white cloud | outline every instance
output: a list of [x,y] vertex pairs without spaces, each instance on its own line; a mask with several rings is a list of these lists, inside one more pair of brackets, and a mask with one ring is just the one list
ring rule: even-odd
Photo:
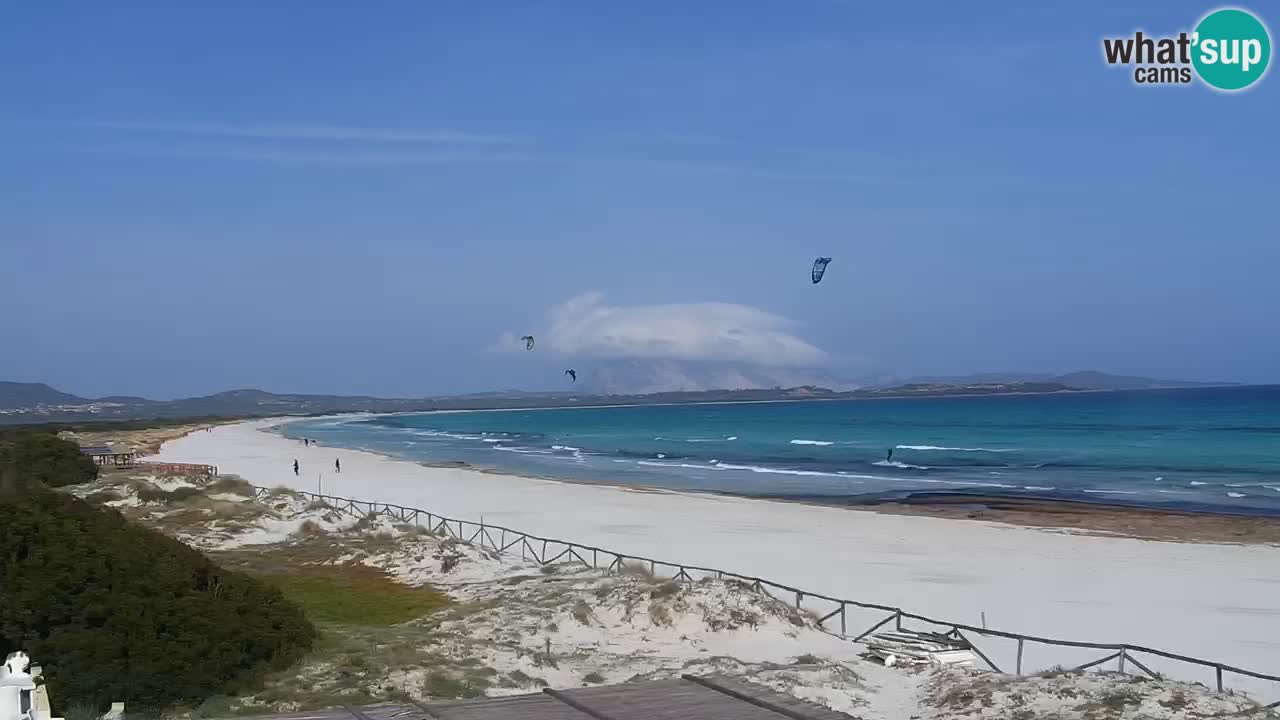
[[[658,359],[709,362],[736,362],[778,367],[802,367],[822,365],[829,359],[825,352],[788,331],[796,324],[786,318],[746,305],[713,302],[623,306],[606,305],[601,293],[585,293],[551,310],[549,327],[544,337],[538,337],[539,347],[576,357]],[[510,339],[501,345],[511,347]]]

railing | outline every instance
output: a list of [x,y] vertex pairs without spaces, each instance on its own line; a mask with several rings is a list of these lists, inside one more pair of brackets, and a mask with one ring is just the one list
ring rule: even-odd
[[[1024,649],[1028,644],[1108,652],[1103,656],[1069,668],[1080,671],[1115,661],[1118,672],[1125,673],[1129,664],[1154,679],[1162,676],[1142,660],[1157,664],[1151,658],[1213,670],[1218,693],[1229,690],[1223,675],[1234,675],[1273,683],[1267,687],[1280,692],[1280,677],[1216,662],[1143,646],[1121,643],[1095,643],[1034,636],[932,618],[887,605],[837,598],[730,571],[663,561],[566,541],[537,536],[496,525],[445,517],[428,511],[387,503],[363,501],[283,488],[277,490],[255,487],[255,498],[262,498],[280,492],[301,496],[357,518],[379,514],[439,536],[447,536],[464,543],[505,554],[514,554],[517,547],[522,558],[543,565],[564,561],[612,572],[638,567],[655,576],[688,583],[707,578],[736,581],[812,614],[820,630],[857,643],[891,622],[900,631],[904,619],[948,629],[944,632],[966,643],[994,671],[1005,672],[972,638],[979,635],[985,640],[1000,639],[1017,643],[1012,665],[1015,675],[1024,675]],[[859,632],[849,632],[851,616],[858,610],[888,614]],[[1280,707],[1280,699],[1263,707],[1269,709]]]
[[218,474],[217,466],[201,464],[184,463],[137,461],[133,467],[162,473],[186,475],[198,474],[213,477]]

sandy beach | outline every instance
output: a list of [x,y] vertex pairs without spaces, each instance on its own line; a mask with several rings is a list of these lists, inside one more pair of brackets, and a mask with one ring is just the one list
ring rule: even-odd
[[[978,520],[851,511],[843,508],[546,481],[456,468],[426,467],[365,452],[304,444],[264,431],[280,419],[221,426],[164,443],[155,461],[210,463],[260,486],[278,486],[417,507],[453,517],[486,521],[529,532],[656,558],[730,570],[838,597],[897,606],[934,617],[999,629],[1076,640],[1144,645],[1273,674],[1280,670],[1280,612],[1274,600],[1280,586],[1280,547],[1264,544],[1166,542],[992,523]],[[1095,659],[1097,651],[1050,651],[1029,645],[1024,663],[1031,669]],[[1280,688],[1230,677],[1229,683],[1274,701]],[[1191,675],[1185,665],[1152,667],[1212,685],[1211,670]],[[341,460],[342,474],[334,473],[334,459]],[[295,457],[301,466],[297,477],[291,468]]]

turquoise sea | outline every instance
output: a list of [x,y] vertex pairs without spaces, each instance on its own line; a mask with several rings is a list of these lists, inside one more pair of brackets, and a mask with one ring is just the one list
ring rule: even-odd
[[314,438],[323,444],[365,449],[424,463],[460,462],[522,475],[746,495],[856,503],[941,493],[1050,498],[1258,514],[1280,514],[1280,385],[1040,395],[929,398],[435,413],[308,420],[285,425],[286,436]]

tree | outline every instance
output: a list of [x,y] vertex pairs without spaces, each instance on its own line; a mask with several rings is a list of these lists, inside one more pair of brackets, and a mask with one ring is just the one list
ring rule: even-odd
[[82,453],[76,443],[59,438],[54,430],[42,428],[20,428],[0,431],[0,485],[17,483],[20,478],[24,483],[39,483],[53,487],[85,483],[97,478],[98,468],[92,459]]
[[24,493],[0,495],[0,657],[21,647],[42,665],[53,696],[63,703],[91,703],[99,707],[116,700],[146,709],[159,709],[177,702],[195,702],[215,694],[233,694],[253,684],[264,672],[293,664],[310,646],[317,633],[300,609],[285,599],[278,590],[240,573],[221,569],[191,547],[151,530],[130,524],[116,511],[96,507],[66,494],[32,488]]

